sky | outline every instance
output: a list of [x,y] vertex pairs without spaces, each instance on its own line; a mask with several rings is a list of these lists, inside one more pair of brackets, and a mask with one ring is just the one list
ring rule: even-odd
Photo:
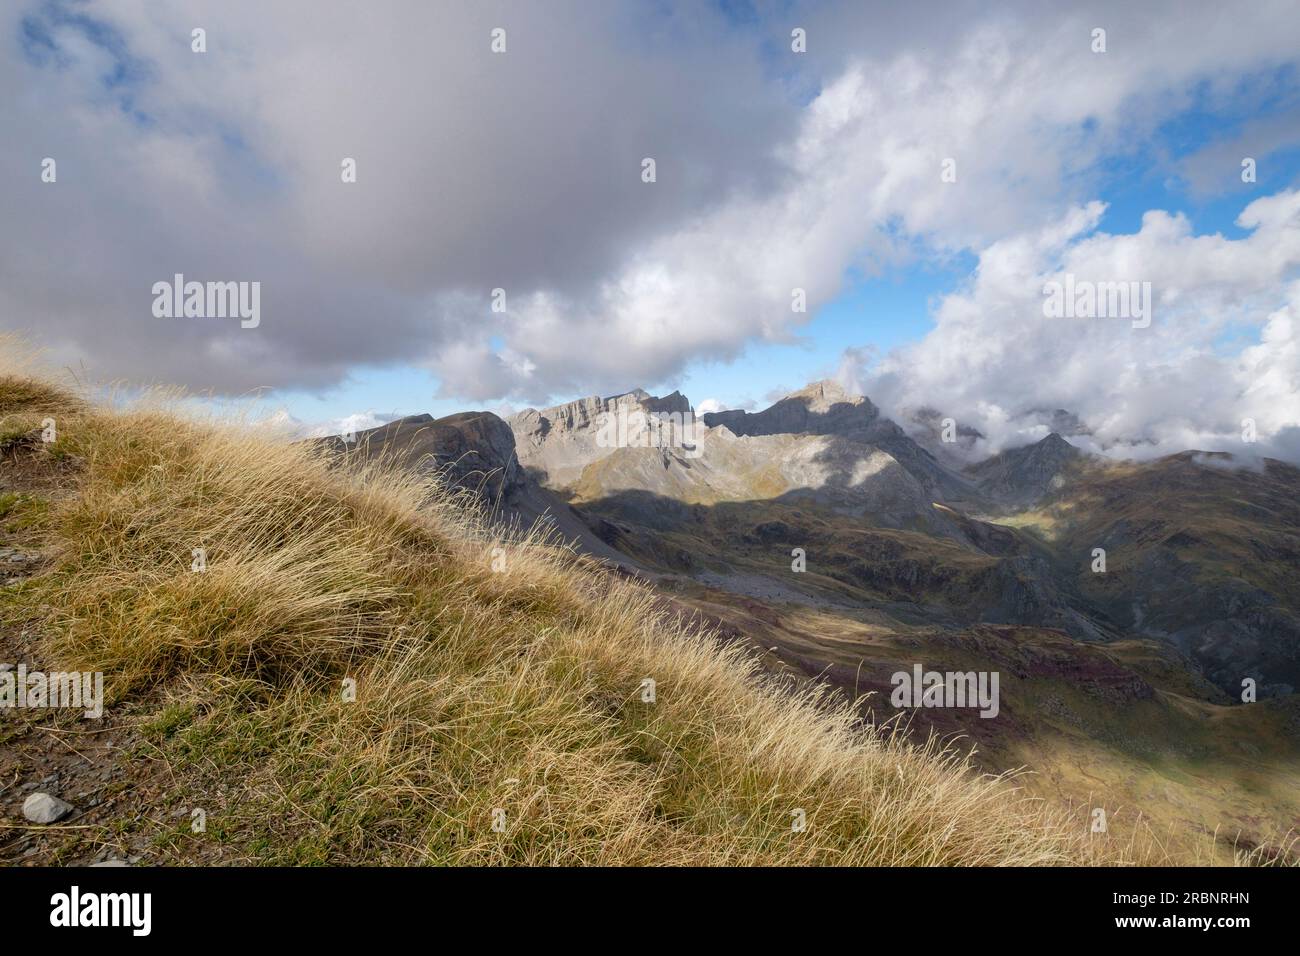
[[[759,406],[826,376],[865,394],[906,426],[925,408],[979,431],[978,455],[1044,437],[1044,410],[1069,409],[1090,429],[1070,440],[1105,454],[1145,457],[1193,447],[1300,457],[1300,21],[1294,3],[918,3],[644,0],[640,2],[197,2],[9,0],[0,12],[0,329],[21,330],[55,360],[99,381],[180,384],[217,402],[253,396],[310,432],[367,426],[405,414],[484,408],[499,412],[630,390],[683,391],[699,409]],[[259,282],[259,320],[156,315],[154,285],[179,273],[192,282]],[[1046,315],[1045,288],[1068,277],[1084,283],[1150,283],[1150,318]]]

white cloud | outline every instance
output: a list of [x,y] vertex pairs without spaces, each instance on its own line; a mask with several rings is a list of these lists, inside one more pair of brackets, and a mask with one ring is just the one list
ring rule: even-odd
[[[364,431],[396,420],[402,416],[395,412],[379,412],[372,410],[356,412],[336,418],[305,423],[284,408],[268,408],[253,404],[247,404],[241,409],[234,410],[237,415],[242,412],[245,421],[254,427],[265,428],[294,440],[328,437]],[[190,403],[197,414],[229,415],[232,410],[221,403],[208,403],[195,399]]]
[[694,409],[695,413],[701,416],[705,414],[721,411],[727,408],[721,401],[715,398],[708,398],[694,404]]
[[394,412],[377,412],[372,410],[357,412],[334,419],[300,426],[301,437],[308,438],[318,438],[359,432],[383,425],[402,417]]
[[[1070,211],[1059,223],[991,243],[981,251],[977,273],[969,287],[944,298],[936,311],[936,327],[920,342],[884,358],[870,371],[854,370],[860,384],[877,400],[905,420],[908,408],[932,407],[980,430],[988,439],[975,450],[985,453],[1042,437],[1039,409],[1065,408],[1091,426],[1096,449],[1144,457],[1192,448],[1250,453],[1266,451],[1288,426],[1300,425],[1300,353],[1294,336],[1300,308],[1300,190],[1256,199],[1242,211],[1237,224],[1253,231],[1235,241],[1218,234],[1195,236],[1185,218],[1157,211],[1147,213],[1138,233],[1115,235],[1093,231],[1103,209],[1097,203]],[[1070,273],[1079,280],[1151,282],[1155,313],[1150,328],[1136,328],[1124,318],[1046,318],[1043,309],[1045,283]],[[1255,449],[1242,443],[1242,421],[1254,419],[1261,444]],[[1224,344],[1233,332],[1249,336],[1256,344],[1234,351]]]

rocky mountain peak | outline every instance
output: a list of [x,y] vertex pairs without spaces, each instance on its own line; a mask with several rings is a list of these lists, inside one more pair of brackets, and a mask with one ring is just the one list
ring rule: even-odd
[[851,394],[836,382],[823,380],[789,394],[761,412],[753,413],[741,410],[731,410],[704,414],[703,419],[707,426],[724,425],[737,435],[820,434],[846,436],[872,427],[880,421],[879,411],[866,397]]
[[824,413],[836,405],[845,404],[859,405],[863,403],[870,404],[869,400],[863,396],[850,392],[839,383],[830,379],[825,379],[810,384],[803,388],[787,395],[782,401],[797,401],[802,403],[811,411]]
[[559,486],[572,484],[587,465],[614,452],[616,448],[602,444],[599,433],[607,415],[637,411],[645,415],[681,415],[683,420],[692,410],[689,400],[677,390],[661,397],[638,388],[609,397],[593,396],[545,409],[526,409],[509,419],[521,465],[535,473],[540,480]]
[[1077,449],[1057,432],[1053,432],[1029,448],[1036,450],[1037,454],[1061,455],[1074,456],[1080,454]]
[[672,414],[677,413],[684,414],[692,410],[689,400],[677,390],[663,397],[654,396],[640,388],[608,397],[592,396],[559,405],[541,409],[528,408],[511,417],[510,424],[518,436],[544,438],[553,431],[561,433],[576,432],[599,426],[599,419],[602,413],[615,411],[621,407],[638,408],[646,413]]
[[1055,431],[1044,438],[1032,444],[1004,451],[965,469],[983,491],[1002,503],[1020,505],[1036,501],[1059,484],[1070,465],[1083,456],[1082,452]]
[[435,419],[427,414],[412,415],[356,434],[354,442],[335,437],[322,440],[328,447],[367,459],[384,457],[412,470],[438,474],[452,486],[468,490],[494,503],[522,487],[523,473],[516,456],[514,436],[506,422],[489,411],[469,411]]
[[1066,436],[1091,435],[1091,430],[1075,413],[1063,408],[1048,409],[1044,408],[1029,409],[1025,414],[1027,418],[1036,420],[1047,427],[1052,431]]

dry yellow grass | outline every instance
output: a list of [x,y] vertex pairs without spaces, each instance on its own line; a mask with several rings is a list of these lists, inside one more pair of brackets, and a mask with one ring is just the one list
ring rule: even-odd
[[[963,760],[860,724],[850,703],[770,682],[742,650],[666,617],[652,593],[531,536],[503,539],[433,483],[384,466],[336,467],[311,448],[251,426],[186,419],[157,399],[121,411],[77,402],[60,390],[0,365],[0,417],[56,415],[59,441],[31,452],[71,461],[74,491],[52,502],[40,525],[53,567],[21,590],[26,607],[43,610],[51,657],[65,667],[105,671],[112,703],[130,697],[159,701],[150,729],[176,773],[222,791],[221,836],[241,859],[281,863],[943,865],[1122,864],[1149,853],[1096,840],[1008,783],[970,773]],[[206,548],[206,571],[191,571],[193,548]],[[655,702],[641,700],[646,678],[655,680]],[[792,828],[796,810],[805,812],[806,830]]]

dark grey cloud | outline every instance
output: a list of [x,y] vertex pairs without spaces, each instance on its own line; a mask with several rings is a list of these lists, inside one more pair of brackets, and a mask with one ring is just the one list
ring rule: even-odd
[[[0,197],[7,212],[0,264],[2,322],[88,358],[96,368],[134,378],[156,376],[225,391],[261,386],[320,386],[336,380],[353,364],[427,360],[476,321],[489,327],[488,293],[503,286],[510,300],[540,290],[583,298],[651,238],[744,192],[761,193],[781,185],[771,144],[793,130],[796,105],[764,67],[758,46],[697,4],[686,10],[594,3],[253,3],[102,4],[21,3],[6,10],[0,82],[18,94],[0,101],[0,122],[8,132],[0,154]],[[212,321],[157,320],[150,315],[150,287],[178,271],[195,280],[259,280],[264,320],[256,331]],[[658,182],[650,189],[639,179],[643,156],[656,158]],[[57,159],[57,184],[41,183],[39,163],[45,155]],[[358,183],[340,182],[342,158],[357,159]],[[490,52],[490,30],[505,28],[507,53]],[[191,52],[190,30],[206,29],[208,52]]]

